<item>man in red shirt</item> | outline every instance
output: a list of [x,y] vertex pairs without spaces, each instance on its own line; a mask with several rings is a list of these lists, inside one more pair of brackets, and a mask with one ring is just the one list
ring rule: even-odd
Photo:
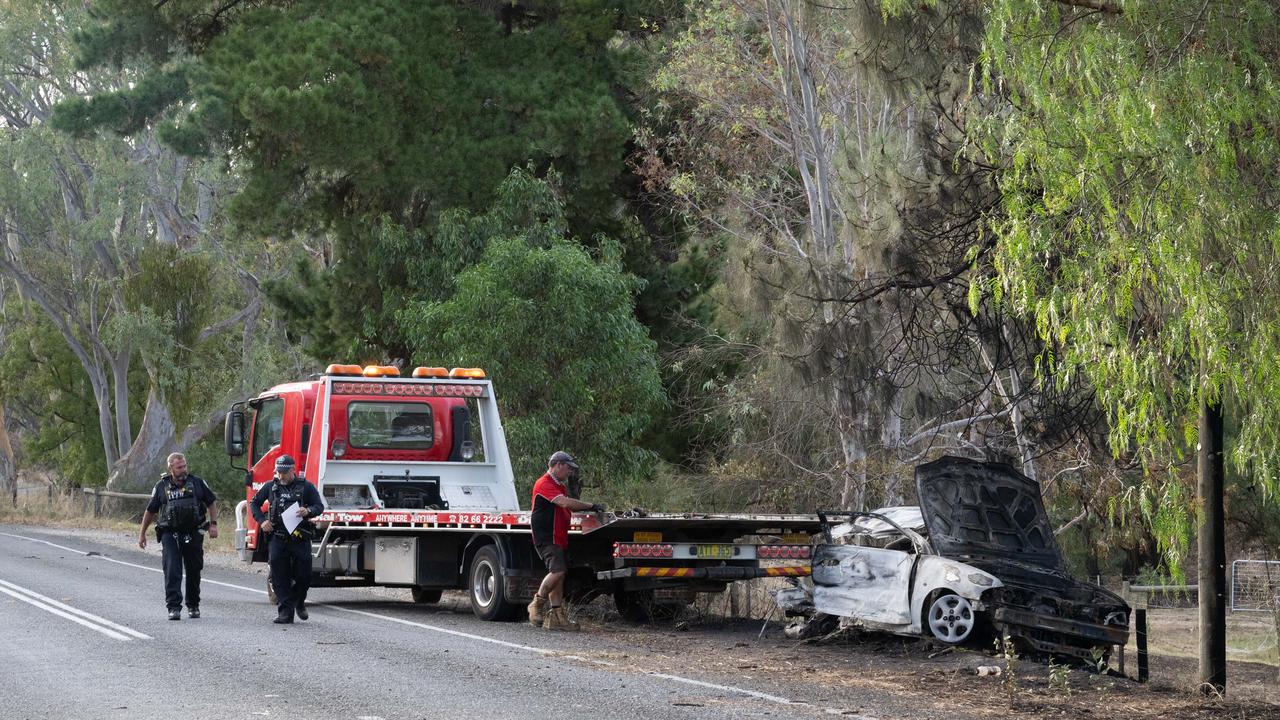
[[530,624],[554,630],[578,630],[578,624],[569,619],[563,607],[564,582],[567,571],[568,534],[573,510],[588,510],[599,513],[604,511],[603,505],[589,503],[569,497],[564,482],[579,467],[573,457],[565,451],[557,451],[548,459],[548,471],[534,483],[531,505],[531,525],[535,548],[546,565],[548,571],[528,609]]

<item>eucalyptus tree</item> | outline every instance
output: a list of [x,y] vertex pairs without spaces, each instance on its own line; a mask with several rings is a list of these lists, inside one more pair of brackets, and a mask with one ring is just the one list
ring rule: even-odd
[[645,48],[662,40],[657,30],[675,0],[587,0],[580,2],[454,2],[450,0],[320,0],[306,3],[266,0],[227,3],[220,0],[96,0],[100,24],[81,38],[83,65],[98,68],[126,58],[148,61],[135,85],[59,108],[64,127],[83,134],[106,128],[129,134],[153,124],[167,143],[193,156],[222,156],[243,174],[245,185],[229,200],[228,212],[244,230],[266,239],[299,238],[316,251],[300,258],[292,277],[263,285],[285,315],[288,334],[317,357],[434,362],[445,349],[421,347],[402,320],[406,308],[449,299],[451,276],[479,259],[480,251],[460,254],[440,230],[442,217],[457,211],[484,214],[497,199],[498,187],[515,167],[555,181],[562,190],[567,236],[590,250],[601,236],[622,243],[625,269],[646,279],[633,311],[660,335],[668,331],[669,302],[683,303],[698,291],[677,284],[672,267],[680,237],[662,210],[646,202],[646,192],[627,162],[637,97],[629,88]]
[[[206,433],[214,418],[207,398],[190,395],[224,383],[228,372],[206,363],[215,353],[207,341],[242,323],[248,334],[261,307],[256,281],[248,271],[228,270],[227,253],[208,232],[217,225],[214,196],[227,182],[216,169],[196,164],[162,147],[149,129],[130,137],[68,138],[50,126],[55,103],[131,85],[137,75],[123,68],[81,72],[75,69],[71,35],[88,18],[81,5],[10,6],[0,37],[0,195],[0,273],[9,279],[30,308],[54,329],[78,363],[90,389],[103,451],[101,474],[114,487],[143,487],[166,452],[190,445]],[[133,393],[145,398],[141,420],[133,416]],[[140,379],[134,371],[138,361],[146,368]]]
[[[1048,2],[1041,0],[996,0],[990,3],[983,75],[977,89],[1008,101],[976,134],[986,155],[1001,159],[1002,218],[998,221],[1000,282],[995,289],[1014,309],[1033,316],[1041,335],[1054,349],[1045,358],[1053,367],[1091,379],[1108,414],[1115,451],[1140,455],[1167,514],[1185,513],[1176,481],[1162,471],[1196,454],[1198,479],[1196,505],[1201,621],[1200,682],[1207,688],[1225,689],[1225,576],[1223,494],[1224,456],[1270,495],[1280,489],[1280,308],[1274,300],[1280,290],[1280,178],[1278,174],[1280,98],[1275,70],[1280,60],[1280,17],[1272,2],[1178,3],[1147,0]],[[1229,415],[1239,432],[1230,454],[1223,449],[1223,417]],[[1176,557],[1181,539],[1164,534],[1165,547]]]
[[[630,131],[624,84],[637,47],[651,34],[649,21],[662,15],[668,0],[485,3],[319,0],[315,2],[190,0],[162,3],[139,0],[102,0],[95,4],[104,22],[82,38],[85,64],[96,67],[127,56],[152,63],[137,85],[63,107],[66,126],[80,132],[105,127],[131,134],[143,123],[155,123],[171,145],[192,155],[224,154],[242,169],[247,182],[230,202],[230,212],[248,229],[266,237],[326,237],[323,262],[299,271],[290,287],[272,286],[272,295],[286,310],[291,331],[317,356],[409,358],[406,337],[394,317],[407,303],[437,289],[410,286],[402,267],[406,251],[450,263],[428,232],[442,213],[455,209],[482,212],[493,200],[497,187],[514,167],[531,167],[537,175],[559,172],[573,232],[588,244],[599,231],[629,243],[629,257],[649,259],[648,237],[626,208],[631,185],[626,160]],[[416,240],[411,248],[395,245],[405,233]],[[346,300],[352,296],[365,300],[355,309]]]
[[733,416],[731,442],[743,443],[750,454],[777,460],[845,505],[859,507],[869,501],[870,470],[884,474],[883,499],[900,501],[906,489],[900,468],[941,449],[1012,459],[1035,477],[1036,459],[1094,419],[1088,395],[1075,386],[1039,393],[1032,363],[1041,346],[1026,326],[970,292],[971,278],[989,275],[992,243],[984,222],[998,202],[987,165],[962,153],[968,120],[984,101],[968,91],[969,71],[981,45],[982,18],[969,3],[945,3],[909,17],[886,17],[876,4],[834,4],[739,1],[702,3],[656,81],[691,108],[680,138],[655,140],[655,173],[709,233],[727,245],[721,322],[730,327],[728,350],[743,359],[743,373],[723,380],[717,408]]

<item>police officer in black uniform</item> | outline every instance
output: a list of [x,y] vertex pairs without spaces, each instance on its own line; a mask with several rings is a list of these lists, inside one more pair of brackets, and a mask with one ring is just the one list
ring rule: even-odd
[[216,496],[201,478],[189,472],[184,454],[174,453],[167,457],[168,472],[157,483],[142,519],[138,544],[141,549],[146,549],[146,531],[158,514],[157,539],[161,544],[168,620],[180,620],[183,601],[182,585],[185,567],[186,601],[189,617],[200,618],[200,581],[203,564],[203,533],[206,529],[212,539],[218,537]]
[[[311,581],[312,567],[311,542],[316,526],[308,519],[323,512],[323,502],[315,486],[296,474],[294,458],[286,454],[276,459],[274,479],[260,488],[250,503],[250,508],[263,533],[269,536],[269,564],[271,581],[277,597],[278,613],[274,623],[293,623],[295,614],[301,621],[310,618],[305,606],[306,597]],[[283,513],[295,503],[299,504],[298,515],[302,520],[291,533],[287,530]],[[269,502],[268,512],[264,513],[261,508],[264,502]]]

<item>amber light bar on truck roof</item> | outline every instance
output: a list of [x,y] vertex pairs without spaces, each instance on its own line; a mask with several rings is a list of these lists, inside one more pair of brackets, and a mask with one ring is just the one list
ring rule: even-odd
[[[393,366],[383,366],[371,365],[362,367],[354,364],[330,364],[323,374],[333,376],[395,377],[400,377],[400,370]],[[451,370],[441,367],[416,367],[412,373],[412,377],[417,378],[483,379],[487,376],[482,368],[455,368]]]

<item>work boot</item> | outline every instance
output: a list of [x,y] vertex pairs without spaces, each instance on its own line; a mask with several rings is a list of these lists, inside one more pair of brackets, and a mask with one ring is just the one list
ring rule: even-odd
[[272,623],[281,624],[292,624],[294,620],[292,613],[279,613]]
[[181,613],[180,609],[176,609],[168,611],[168,619],[172,621],[179,621],[181,618]]
[[567,631],[577,631],[581,629],[578,623],[570,619],[564,607],[553,607],[548,610],[543,624],[543,628],[548,630]]
[[200,618],[201,614],[199,607],[188,608],[188,614],[191,619],[196,619]]
[[299,604],[296,609],[296,614],[298,619],[305,621],[309,619],[309,613],[303,604]]
[[533,599],[527,606],[528,616],[530,624],[536,627],[542,626],[545,620],[546,616],[548,600],[540,596],[536,595]]

